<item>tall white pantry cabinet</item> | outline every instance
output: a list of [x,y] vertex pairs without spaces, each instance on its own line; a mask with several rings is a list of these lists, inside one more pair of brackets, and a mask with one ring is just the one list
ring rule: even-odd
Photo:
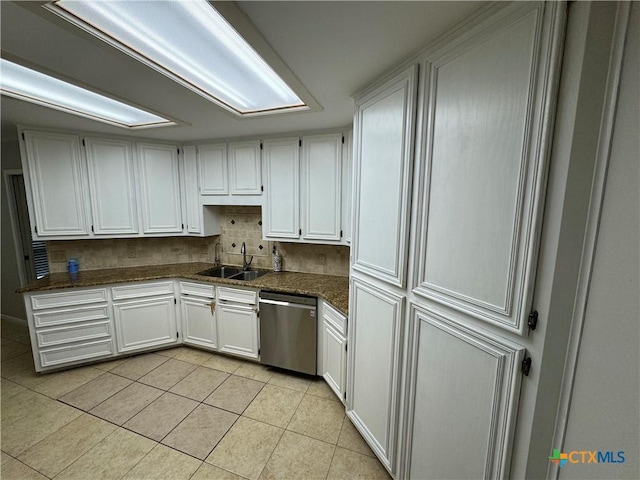
[[[565,5],[561,3],[528,2],[485,8],[473,19],[357,95],[354,125],[354,198],[347,389],[347,414],[394,478],[508,478],[525,358],[532,348],[527,340],[544,197],[552,110],[557,92],[558,45],[564,26]],[[456,461],[454,452],[464,456],[464,461]],[[518,428],[533,428],[523,423]]]

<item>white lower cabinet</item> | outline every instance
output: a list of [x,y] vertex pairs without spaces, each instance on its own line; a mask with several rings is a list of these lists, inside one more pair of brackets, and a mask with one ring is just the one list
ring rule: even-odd
[[390,291],[388,287],[379,287],[354,278],[351,285],[350,320],[348,335],[349,345],[347,404],[347,414],[355,426],[387,469],[395,475],[397,465],[395,451],[398,419],[399,375],[400,370],[403,323],[403,313],[405,298]]
[[176,302],[173,290],[173,281],[163,281],[159,282],[147,282],[135,283],[114,287],[110,290],[112,294],[118,353],[130,352],[157,346],[165,346],[178,343],[179,337],[176,313]]
[[30,331],[32,348],[34,355],[35,368],[38,372],[112,356],[115,352],[111,308],[108,302],[106,288],[91,288],[72,291],[65,291],[58,293],[25,294],[25,304]]
[[260,356],[258,342],[259,337],[256,292],[252,291],[225,287],[218,287],[218,300],[217,309],[219,351],[256,359]]
[[346,401],[346,375],[347,359],[346,318],[327,303],[322,301],[322,317],[320,321],[321,349],[322,359],[320,373],[323,377],[329,386],[343,403]]
[[207,285],[185,282],[179,282],[181,296],[180,300],[183,341],[186,344],[213,349],[218,349],[216,312],[215,289],[214,285]]

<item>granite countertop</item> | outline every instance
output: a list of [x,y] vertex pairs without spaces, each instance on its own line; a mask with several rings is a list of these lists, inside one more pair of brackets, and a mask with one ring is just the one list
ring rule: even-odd
[[26,293],[68,288],[74,288],[169,278],[177,278],[209,283],[222,284],[292,293],[303,294],[322,297],[346,315],[348,314],[349,283],[348,277],[292,272],[270,272],[254,280],[246,281],[218,278],[196,275],[199,272],[216,266],[212,263],[183,263],[175,264],[80,271],[74,279],[67,273],[56,273],[50,274],[17,290],[17,293]]

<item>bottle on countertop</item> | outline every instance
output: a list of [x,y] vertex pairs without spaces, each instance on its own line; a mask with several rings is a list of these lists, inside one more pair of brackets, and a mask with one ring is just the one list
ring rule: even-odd
[[276,272],[281,272],[282,270],[282,257],[278,252],[275,245],[273,247],[272,261],[273,267],[273,271]]

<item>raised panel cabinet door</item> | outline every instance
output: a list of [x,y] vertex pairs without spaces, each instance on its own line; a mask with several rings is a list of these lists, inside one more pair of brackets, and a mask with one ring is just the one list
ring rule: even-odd
[[94,233],[98,235],[138,234],[138,214],[136,206],[135,181],[132,145],[130,141],[85,137],[84,141],[86,150],[93,219]]
[[200,202],[200,198],[198,188],[198,174],[196,150],[196,146],[186,146],[183,151],[184,192],[184,196],[186,215],[186,229],[189,234],[197,234],[202,233],[202,215],[203,208]]
[[390,472],[395,472],[396,464],[395,454],[398,419],[398,410],[400,367],[400,353],[402,341],[404,297],[354,279],[351,285],[350,310],[348,334],[347,414],[381,461]]
[[256,359],[258,358],[258,320],[255,306],[229,305],[218,303],[217,307],[217,311],[219,342],[219,347],[220,351],[234,354]]
[[329,386],[344,404],[345,399],[346,377],[346,358],[347,354],[346,347],[346,338],[336,331],[328,321],[323,321],[323,366],[322,375]]
[[24,131],[24,137],[28,169],[34,208],[33,216],[35,237],[71,236],[88,236],[90,232],[90,223],[88,219],[88,190],[83,160],[80,149],[80,138],[74,135],[29,131]]
[[181,305],[183,336],[183,340],[185,344],[191,344],[213,348],[217,348],[217,344],[216,307],[215,299],[206,299],[183,297],[181,299]]
[[454,48],[449,45],[428,54],[422,64],[422,71],[427,73],[421,87],[425,108],[422,136],[424,146],[417,162],[421,189],[416,201],[418,205],[416,278],[412,282],[415,293],[515,333],[524,334],[533,291],[547,170],[552,110],[557,89],[555,67],[557,60],[553,38],[562,23],[557,13],[563,8],[556,2],[532,2],[516,5],[456,41]]
[[310,240],[318,240],[339,241],[341,237],[341,193],[342,157],[342,133],[302,137],[302,183],[301,188],[303,212],[302,229],[302,238]]
[[354,201],[352,243],[353,253],[353,268],[396,286],[405,287],[411,190],[411,179],[417,87],[417,66],[414,65],[360,95],[356,100],[356,108],[354,120]]
[[177,146],[157,144],[137,143],[138,166],[140,177],[141,198],[144,233],[179,233],[183,232],[178,155],[178,150]]
[[[509,468],[511,461],[511,446],[513,437],[522,376],[520,368],[524,355],[524,348],[509,341],[463,327],[441,316],[423,309],[413,308],[410,317],[409,368],[407,386],[407,421],[408,428],[405,455],[405,478],[448,478],[467,479],[490,478],[509,478]],[[441,461],[453,451],[464,451],[464,461]]]
[[132,351],[155,346],[160,346],[177,343],[178,335],[174,295],[168,296],[156,297],[140,301],[123,302],[113,303],[118,351],[120,353]]
[[250,141],[230,143],[228,149],[229,167],[231,172],[230,179],[230,193],[233,195],[261,195],[262,179],[261,175],[260,148],[260,141]]
[[264,141],[263,147],[265,196],[264,201],[264,210],[263,214],[264,224],[263,228],[265,237],[275,239],[298,239],[300,226],[299,220],[300,214],[299,204],[300,200],[299,190],[300,178],[300,150],[298,137]]
[[223,143],[221,144],[215,144],[199,145],[197,149],[199,164],[201,190],[199,194],[206,195],[229,195],[227,151],[227,145]]
[[342,240],[347,245],[351,243],[352,233],[352,191],[353,169],[353,134],[351,131],[344,135],[345,140],[342,151],[342,210],[341,218],[342,230]]

